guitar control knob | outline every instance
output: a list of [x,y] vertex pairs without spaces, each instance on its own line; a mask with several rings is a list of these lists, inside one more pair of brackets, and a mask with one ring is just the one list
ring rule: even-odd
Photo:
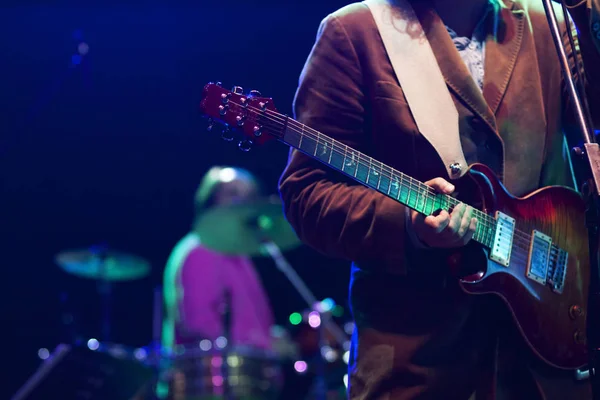
[[578,318],[579,317],[583,316],[584,313],[582,307],[578,305],[574,305],[569,308],[569,314],[570,318],[574,320]]
[[250,140],[246,139],[241,141],[238,143],[238,148],[243,151],[246,152],[247,152],[251,149],[253,142]]
[[262,135],[262,131],[260,126],[254,126],[253,131],[254,135],[257,137],[261,136]]
[[586,342],[586,338],[585,333],[582,332],[578,330],[574,334],[574,340],[576,344],[585,344]]
[[226,127],[222,132],[221,135],[222,139],[226,141],[232,141],[233,139],[233,132],[228,128],[230,127]]
[[240,86],[234,86],[231,91],[236,94],[243,94],[243,88]]
[[256,90],[251,90],[249,94],[250,97],[254,97],[261,96],[261,92],[260,92]]

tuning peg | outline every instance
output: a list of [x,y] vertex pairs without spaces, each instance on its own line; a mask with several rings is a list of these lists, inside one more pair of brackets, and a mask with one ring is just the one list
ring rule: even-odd
[[216,86],[221,87],[222,87],[222,82],[218,82],[217,81]]
[[249,93],[249,96],[252,97],[261,96],[261,93],[259,91],[255,90],[251,90]]
[[234,86],[231,91],[236,94],[243,94],[243,88],[240,86]]
[[212,118],[209,118],[208,121],[207,127],[207,131],[211,132],[214,127],[214,122]]
[[243,151],[246,152],[250,150],[253,144],[253,142],[252,141],[248,139],[244,139],[238,143],[238,148]]
[[232,141],[233,139],[233,133],[230,129],[229,127],[225,127],[222,132],[221,135],[222,139],[226,141]]

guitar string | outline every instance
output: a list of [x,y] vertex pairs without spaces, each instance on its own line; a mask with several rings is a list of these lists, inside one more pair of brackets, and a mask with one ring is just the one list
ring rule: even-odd
[[[302,133],[296,129],[291,132],[310,138],[315,139],[317,145],[322,142],[331,147],[331,151],[344,156],[344,161],[348,156],[348,149],[352,159],[357,158],[356,164],[355,175],[358,171],[359,166],[367,167],[368,175],[373,169],[373,164],[379,165],[379,173],[390,180],[390,185],[395,177],[401,183],[408,183],[409,187],[409,194],[408,198],[410,201],[410,190],[416,191],[416,202],[417,206],[419,202],[419,197],[422,197],[424,207],[427,207],[426,201],[430,200],[435,203],[437,199],[445,199],[448,206],[453,207],[461,203],[457,200],[447,195],[441,195],[436,192],[429,186],[407,175],[393,169],[378,161],[332,139],[327,137],[321,138],[321,133],[313,129],[292,119],[270,110],[265,111],[277,119],[265,118],[268,120],[278,124],[280,128],[285,128],[286,119],[289,127],[291,124],[297,128],[302,128]],[[475,215],[479,219],[481,227],[491,231],[495,229],[496,221],[480,210],[474,209]],[[259,110],[251,106],[250,109],[257,110],[253,113],[260,117],[266,118],[264,114],[258,112]],[[485,237],[486,233],[481,230],[476,231],[476,235]],[[371,186],[367,177],[365,184]],[[315,153],[311,156],[316,157],[317,147],[315,147]],[[368,160],[369,166],[365,166]],[[344,166],[340,169],[344,172]],[[244,107],[234,102],[233,102],[236,105]],[[382,180],[379,179],[378,186]],[[317,133],[316,139],[314,133]]]
[[[380,164],[380,169],[386,178],[391,179],[389,173],[400,176],[400,181],[407,181],[412,188],[416,187],[417,189],[426,190],[425,199],[435,201],[435,197],[439,195],[434,189],[429,186],[422,183],[415,179],[397,171],[391,170],[384,164],[374,160],[371,157],[365,156],[371,165],[374,163]],[[347,154],[348,146],[341,144],[336,144],[334,139],[329,138],[321,138],[319,132],[315,131],[317,134],[316,140],[318,144],[322,139],[332,147],[332,151],[337,151],[338,155],[342,153]],[[481,225],[488,230],[495,230],[496,221],[486,214],[476,209],[474,209]],[[515,228],[516,235],[520,236],[529,243],[531,236]],[[450,206],[455,206],[461,202],[449,196],[445,199]],[[305,131],[314,129],[303,125],[290,118],[289,122],[295,123],[296,127],[301,127]],[[315,136],[309,131],[305,133],[301,133],[295,130],[294,133],[303,134],[315,140]],[[351,149],[352,156],[358,153],[358,159],[357,163],[361,164],[361,153]],[[483,232],[478,235],[484,237],[487,233]],[[402,179],[407,176],[409,179]],[[326,142],[328,139],[332,142]],[[342,146],[345,149],[341,150]]]
[[[281,115],[270,110],[266,110],[279,119],[279,121],[268,118],[267,119],[271,121],[278,122],[279,127],[286,128],[281,118],[288,119],[288,127],[290,122],[297,128],[303,128],[301,133],[296,128],[291,131],[302,136],[303,135],[316,140],[317,146],[321,140],[330,145],[333,151],[337,148],[337,152],[340,156],[342,151],[344,152],[343,156],[346,156],[349,148],[349,146],[337,144],[335,140],[327,137],[321,138],[322,135],[317,131],[290,118]],[[385,166],[387,170],[383,175],[387,178],[391,180],[392,176],[387,174],[389,174],[399,175],[401,183],[404,180],[403,176],[409,177],[408,178],[409,185],[418,189],[427,190],[424,197],[427,199],[435,201],[435,196],[438,195],[434,190],[434,189],[398,171],[394,174],[394,171],[380,162],[376,161],[377,164],[380,164],[380,169],[383,173]],[[482,222],[485,228],[489,230],[494,230],[496,225],[495,220],[489,221],[491,217],[481,212],[481,211],[474,209],[480,213],[479,218],[480,222]],[[531,236],[515,228],[514,232],[516,236],[528,243],[532,240]],[[446,201],[452,206],[461,203],[457,200],[448,196]],[[362,153],[361,153],[351,149],[351,155],[357,155],[358,161],[355,163],[360,164]],[[254,110],[255,115],[260,116],[265,114],[258,112],[261,111],[253,107],[249,107]],[[374,161],[371,157],[365,156],[365,160],[369,160],[370,165]],[[316,137],[310,131],[317,133]],[[489,246],[492,244],[484,243]],[[555,244],[551,246],[555,248]],[[285,133],[281,131],[283,135]],[[327,140],[331,141],[328,143]],[[312,155],[314,158],[315,154]],[[358,165],[356,167],[358,170]],[[486,242],[488,241],[486,237]]]
[[[374,162],[380,165],[381,174],[387,178],[392,182],[394,178],[399,178],[400,182],[407,181],[411,187],[415,187],[426,192],[421,195],[425,200],[427,199],[435,201],[439,194],[431,187],[407,175],[395,170],[376,160],[357,151],[352,149],[348,146],[324,135],[319,132],[284,115],[270,110],[262,111],[264,110],[249,106],[245,107],[241,104],[230,101],[227,104],[232,104],[243,110],[249,110],[256,117],[255,121],[259,123],[259,118],[265,119],[269,122],[275,123],[277,127],[276,131],[284,133],[283,129],[291,126],[291,131],[301,137],[305,136],[316,141],[317,145],[322,141],[330,145],[332,151],[336,151],[338,155],[344,155],[346,158],[349,149],[351,154],[359,159],[355,164],[361,164],[360,158],[362,156],[372,164]],[[486,229],[491,231],[495,230],[496,220],[479,210],[473,209],[479,219],[480,224]],[[524,232],[514,228],[514,235],[513,239],[521,239],[521,243],[526,242],[525,247],[531,242],[531,236]],[[492,239],[490,233],[476,231],[474,236],[478,236],[485,241],[486,246],[491,247],[491,243],[487,243]],[[446,200],[449,205],[454,206],[463,202],[446,195]],[[553,250],[559,250],[554,243],[551,246]],[[300,132],[298,128],[302,129]]]
[[[341,143],[337,145],[335,139],[329,138],[319,132],[290,118],[288,120],[288,127],[290,122],[298,127],[302,128],[303,132],[293,131],[295,133],[302,135],[308,136],[309,138],[316,139],[317,145],[322,141],[330,145],[334,152],[334,146],[337,146],[339,155],[343,151],[345,156],[348,148],[350,147]],[[403,182],[403,176],[408,177],[409,185],[421,190],[426,190],[429,192],[424,196],[428,199],[434,201],[439,194],[431,187],[409,176],[398,171],[394,174],[394,170],[382,163],[375,160],[371,157],[364,155],[367,161],[368,159],[370,166],[367,168],[372,168],[371,166],[373,162],[380,165],[379,169],[383,172],[385,166],[389,174],[400,175],[400,181]],[[496,221],[486,214],[476,209],[473,210],[481,214],[475,216],[480,217],[478,222],[483,222],[484,227],[487,229],[495,230]],[[517,229],[514,230],[515,235],[529,243],[532,239],[531,235]],[[451,197],[447,196],[452,207],[462,202]],[[360,160],[363,154],[352,149],[350,148],[352,155],[357,152],[359,161],[356,163],[360,165]],[[266,110],[277,117],[281,115],[270,110]],[[312,130],[317,134],[316,138],[311,132],[305,132],[308,130]],[[382,174],[386,177],[391,180],[391,175]],[[558,251],[558,247],[553,244],[551,246]],[[256,115],[260,116],[260,112],[255,112]],[[343,147],[345,150],[338,150]],[[284,115],[283,118],[288,118]],[[486,234],[482,233],[481,236]]]
[[[327,138],[319,132],[293,119],[271,110],[265,110],[278,119],[273,119],[260,109],[251,106],[245,107],[243,105],[233,102],[229,102],[244,110],[250,110],[253,115],[257,116],[256,123],[260,117],[270,122],[274,122],[279,129],[276,130],[283,135],[283,130],[286,126],[285,122],[287,121],[287,126],[295,125],[295,128],[302,128],[302,132],[292,128],[293,133],[316,140],[317,144],[321,141],[329,140],[332,151],[336,150],[338,154],[346,156],[349,149],[352,156],[358,156],[357,164],[361,163],[360,158],[363,154],[350,148],[346,145],[339,143],[333,139]],[[424,197],[434,201],[437,194],[433,188],[409,176],[384,165],[384,164],[374,160],[370,157],[365,155],[365,159],[369,160],[371,163],[374,161],[381,166],[381,171],[384,172],[384,167],[388,170],[383,175],[392,181],[392,177],[400,178],[400,181],[407,180],[410,186],[423,190],[428,190]],[[495,230],[496,220],[490,220],[490,216],[476,209],[473,209],[480,214],[480,222],[487,230]],[[531,236],[517,229],[514,229],[515,236],[529,243],[531,240]],[[453,206],[462,203],[457,200],[448,196],[446,201]],[[491,235],[488,234],[485,240],[487,242]],[[489,248],[492,243],[485,243]],[[410,179],[401,179],[405,176]],[[314,134],[309,131],[314,131],[317,135]],[[481,235],[486,236],[483,232]],[[552,247],[556,247],[553,243]]]
[[[425,191],[423,200],[430,200],[435,202],[437,198],[444,198],[449,206],[453,207],[458,204],[463,203],[456,199],[447,195],[443,195],[438,193],[431,187],[405,174],[395,170],[378,161],[355,150],[351,149],[346,145],[337,142],[333,139],[325,137],[321,139],[321,134],[313,129],[303,125],[292,119],[289,121],[306,131],[307,129],[313,131],[317,134],[316,138],[312,132],[304,132],[300,133],[296,130],[292,131],[316,140],[317,144],[322,141],[330,145],[333,151],[337,151],[338,154],[346,156],[349,148],[352,156],[356,154],[358,159],[357,164],[361,164],[362,157],[368,161],[371,166],[374,162],[380,165],[379,169],[381,170],[386,178],[390,179],[395,176],[399,177],[401,182],[407,181],[411,189],[415,188],[422,191]],[[497,221],[479,210],[474,209],[475,215],[484,228],[491,230],[495,230]],[[526,241],[530,239],[530,237],[525,236]],[[362,166],[367,166],[363,162]]]
[[[399,171],[395,170],[388,166],[331,138],[329,138],[315,130],[290,118],[287,125],[293,125],[297,128],[302,128],[302,133],[296,129],[291,132],[308,137],[312,139],[316,139],[317,145],[323,142],[339,155],[343,155],[346,159],[349,149],[351,158],[357,157],[357,168],[361,165],[366,167],[365,161],[369,162],[368,170],[372,168],[373,164],[379,164],[379,169],[386,178],[390,179],[394,177],[399,178],[400,182],[407,181],[411,189],[415,188],[424,192],[423,200],[429,200],[436,201],[436,198],[444,198],[448,204],[453,207],[458,204],[463,203],[454,198],[446,195],[442,195],[438,193],[431,187]],[[473,209],[480,222],[488,229],[495,229],[496,220],[479,210]],[[282,120],[281,114],[275,113],[270,110],[265,110],[269,113],[279,119],[274,121],[280,124],[284,124],[284,119],[288,118],[284,116]],[[370,186],[368,179],[366,183]],[[260,116],[260,112],[255,114]],[[311,155],[315,157],[316,153]],[[270,118],[271,122],[274,119]]]
[[[527,235],[522,232],[518,230],[514,230],[516,234],[522,233],[521,238],[523,240],[528,243],[531,239],[531,236]],[[484,223],[482,224],[485,228],[490,229],[495,229],[495,227],[485,223],[485,221],[483,221]],[[419,189],[423,189],[425,187],[431,189],[430,187],[424,184],[422,184],[416,187]],[[484,236],[487,234],[484,232],[475,231],[479,234],[474,236]],[[370,157],[366,157],[371,165],[369,168],[372,168],[373,161]],[[320,140],[326,140],[317,136],[316,141],[317,139],[317,145]],[[435,198],[432,196],[425,196],[429,199],[435,201]],[[385,164],[378,162],[380,161],[374,161],[384,167]],[[385,173],[382,174],[388,178],[390,178],[390,176]],[[334,145],[335,144],[331,143],[330,144],[332,148],[332,151],[334,151],[333,147]],[[306,133],[305,135],[309,137],[310,137],[310,133]],[[409,184],[413,187],[417,185],[412,185],[410,181],[409,180]],[[360,161],[360,159],[361,154],[359,153],[358,157]],[[526,246],[526,243],[521,242],[520,244],[522,244]],[[552,247],[557,250],[559,249],[557,248],[553,245]],[[383,173],[384,169],[380,167],[380,169]],[[341,151],[338,151],[338,154],[341,154]],[[514,243],[519,245],[518,241]],[[299,133],[296,131],[294,131],[294,133]],[[402,182],[402,176],[400,176],[401,180]],[[332,141],[333,139],[328,138]],[[314,153],[312,156],[315,157]],[[525,249],[528,250],[527,246]],[[312,137],[314,140],[314,135]],[[370,182],[368,180],[367,178],[367,182]],[[366,184],[370,186],[369,183]],[[359,164],[361,162],[359,161],[358,161]],[[437,193],[434,194],[437,195]]]
[[[392,169],[384,164],[374,159],[348,147],[330,138],[321,138],[319,132],[312,130],[317,133],[317,138],[307,129],[312,129],[290,118],[287,120],[298,128],[302,128],[303,132],[300,132],[296,129],[292,130],[293,133],[297,133],[301,137],[316,139],[317,144],[323,141],[330,145],[332,151],[347,158],[357,158],[356,165],[356,172],[359,166],[366,166],[365,161],[369,162],[368,170],[372,169],[373,164],[379,164],[379,173],[392,182],[396,178],[402,185],[407,183],[410,187],[407,189],[416,191],[417,206],[421,196],[424,204],[426,200],[430,200],[434,202],[438,199],[445,199],[448,206],[453,207],[462,202],[446,195],[441,195],[436,192],[429,186],[407,175]],[[251,106],[245,107],[241,104],[229,101],[229,104],[232,104],[244,110],[251,109],[252,114],[265,119],[269,122],[275,123],[279,131],[283,133],[280,128],[285,128],[285,121],[286,117],[268,110],[276,119],[270,118],[262,113],[262,111]],[[481,228],[485,228],[491,231],[495,229],[496,220],[492,219],[486,214],[477,209],[473,209],[479,220]],[[492,239],[488,234],[481,229],[476,232],[477,236],[488,236],[486,242]],[[371,186],[367,179],[366,185]],[[342,166],[342,171],[346,172]],[[422,193],[417,193],[419,189]],[[311,156],[315,157],[315,153]]]
[[[515,251],[511,252],[511,260],[518,261],[518,260],[524,265],[526,265],[529,255],[529,240],[513,240],[515,248],[522,251]],[[547,274],[553,274],[556,268],[554,263],[558,260],[558,249],[554,246],[552,246],[549,252],[549,256],[548,260],[550,265],[548,267]],[[316,137],[308,132],[308,133],[299,132],[295,130],[293,133],[297,135],[305,135],[310,138],[317,140],[317,145],[320,140],[324,140],[318,135]],[[422,183],[419,188],[423,189],[423,187],[431,189],[430,187]],[[377,161],[381,166],[385,165]],[[333,144],[330,143],[333,151]],[[315,153],[311,155],[315,158]],[[341,151],[337,153],[341,155]],[[370,157],[366,158],[370,160]],[[372,159],[370,161],[372,165]],[[385,176],[385,173],[381,174]]]

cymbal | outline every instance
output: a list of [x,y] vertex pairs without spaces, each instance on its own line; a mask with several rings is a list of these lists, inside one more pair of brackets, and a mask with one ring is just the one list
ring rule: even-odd
[[199,219],[195,226],[195,231],[200,237],[202,244],[208,248],[225,254],[255,256],[264,255],[262,243],[265,239],[274,243],[283,251],[297,247],[301,244],[295,233],[285,218],[282,209],[281,201],[277,198],[270,198],[249,204],[220,206],[207,210]]
[[110,250],[99,250],[92,248],[67,251],[62,252],[56,255],[55,260],[58,265],[66,272],[80,277],[93,279],[113,281],[124,281],[140,279],[148,275],[150,271],[150,264],[143,259],[137,256],[118,251]]

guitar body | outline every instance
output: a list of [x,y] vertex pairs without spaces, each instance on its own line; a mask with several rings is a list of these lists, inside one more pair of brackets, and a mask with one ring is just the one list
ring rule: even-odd
[[463,178],[475,183],[480,195],[481,210],[492,216],[498,211],[515,218],[517,230],[530,234],[534,229],[552,237],[552,243],[568,252],[565,281],[569,282],[560,293],[554,292],[548,284],[542,284],[526,276],[531,249],[524,240],[514,245],[508,266],[501,265],[487,258],[479,257],[485,265],[485,270],[461,278],[460,283],[464,291],[470,294],[497,294],[506,303],[522,335],[535,354],[552,366],[564,369],[575,369],[586,365],[588,361],[588,350],[586,344],[586,314],[590,268],[587,230],[585,226],[585,204],[578,192],[562,187],[549,187],[541,189],[523,198],[511,196],[489,168],[476,163]]

